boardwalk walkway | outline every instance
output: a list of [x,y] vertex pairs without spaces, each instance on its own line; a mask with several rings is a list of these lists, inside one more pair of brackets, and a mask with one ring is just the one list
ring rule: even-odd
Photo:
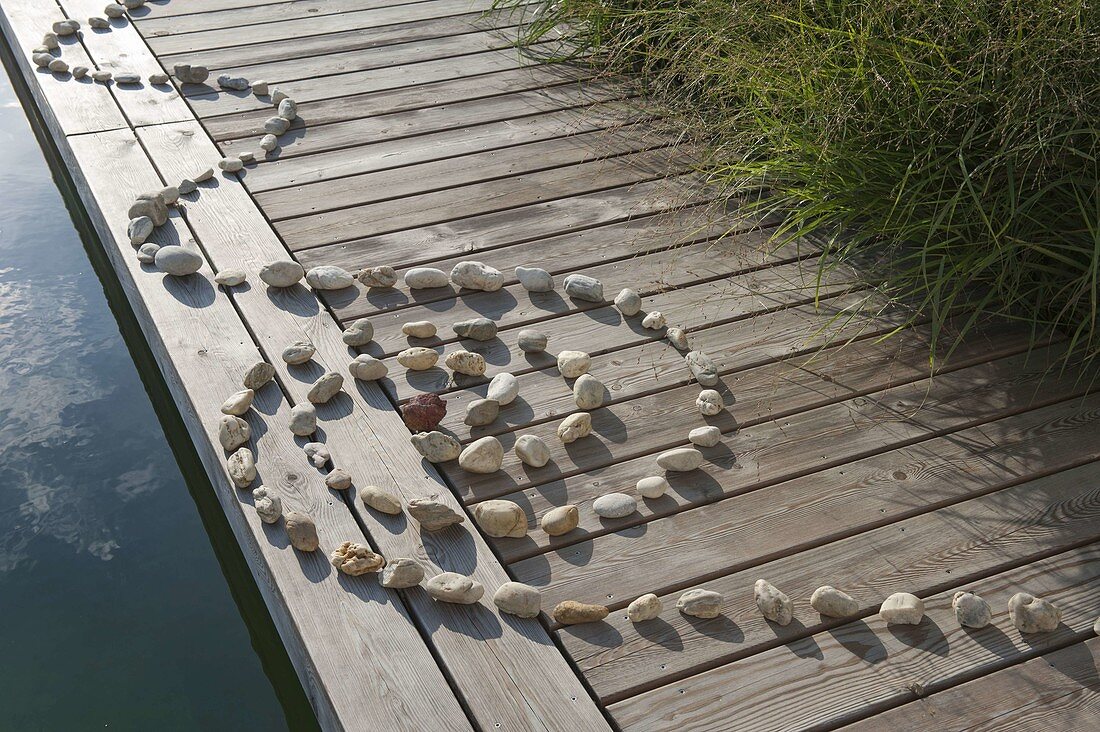
[[[918,323],[883,341],[903,320],[841,266],[821,270],[813,242],[768,247],[770,221],[747,220],[692,173],[692,151],[658,125],[630,85],[583,69],[536,64],[510,47],[517,17],[483,17],[489,0],[152,0],[101,31],[86,26],[106,0],[0,0],[4,34],[118,271],[323,726],[334,729],[688,730],[859,729],[1090,729],[1100,723],[1094,620],[1100,611],[1100,398],[1091,377],[1048,369],[1063,349],[1057,334],[1033,350],[1027,331],[1009,324],[983,324],[929,373],[930,326]],[[351,494],[329,490],[288,429],[292,409],[324,371],[345,372],[357,349],[385,362],[389,375],[379,382],[346,382],[344,394],[318,409],[320,436],[357,485],[384,486],[408,500],[436,495],[459,511],[502,497],[526,510],[531,530],[522,538],[489,538],[471,520],[439,533],[422,532],[412,520],[375,513]],[[215,422],[219,406],[259,359],[277,366],[276,384],[260,389],[249,420],[260,480],[317,521],[322,552],[295,552],[281,527],[260,522],[248,494],[229,482]],[[438,288],[269,289],[254,276],[262,265],[291,255],[305,266],[443,268],[475,258],[505,273],[504,287],[494,293]],[[172,278],[136,261],[125,230],[132,200],[244,151],[260,161],[200,185],[153,235],[162,245],[195,240],[208,262],[196,276]],[[373,576],[339,576],[326,554],[347,539],[368,543],[387,557],[415,557],[429,569],[471,575],[489,590],[481,603],[465,607],[433,601],[422,589],[384,590]],[[442,428],[466,444],[492,434],[505,446],[504,468],[488,475],[420,460],[396,408],[423,391],[437,393],[449,403]],[[211,68],[210,83],[174,86],[100,84],[34,68],[30,54],[52,22],[81,19],[83,38],[63,37],[59,54],[68,64],[148,75],[182,62]],[[706,424],[722,431],[699,470],[667,474],[671,489],[623,518],[598,518],[592,501],[657,473],[655,458]],[[606,390],[590,436],[563,446],[555,431],[578,407],[553,355],[563,350],[584,350]],[[541,588],[544,612],[566,599],[609,606],[606,621],[559,628],[548,615],[528,621],[498,612],[489,598],[509,578]],[[715,362],[724,412],[703,418],[695,404],[700,388],[663,331],[642,327],[642,315],[657,310]],[[298,102],[298,117],[266,157],[257,145],[272,108],[268,97],[216,88],[220,73],[266,81]],[[488,364],[484,378],[403,368],[396,355],[410,346],[479,353]],[[1022,635],[1004,613],[1008,598],[1023,589],[1061,606],[1063,622],[1051,633]],[[468,426],[462,417],[499,373],[515,374],[520,396],[486,426]],[[571,272],[599,278],[608,301],[627,286],[643,296],[641,315],[567,296],[560,283]],[[924,597],[928,614],[919,626],[886,626],[876,613],[883,598],[898,590]],[[764,577],[795,599],[794,622],[780,627],[760,617],[751,590]],[[950,601],[957,589],[975,590],[994,606],[994,624],[978,631],[959,628]],[[859,603],[855,618],[832,620],[813,613],[807,599],[823,583],[842,588]],[[722,615],[705,621],[676,611],[677,596],[695,586],[723,593]],[[524,466],[511,451],[518,436],[543,437],[552,457],[543,468]],[[456,338],[450,324],[476,316],[495,320],[499,334],[488,342]],[[577,505],[580,526],[555,538],[538,528],[548,510]],[[513,275],[516,266],[541,266],[556,276],[554,292],[527,292]],[[657,593],[665,606],[659,618],[634,625],[624,607],[644,593]],[[374,326],[373,342],[349,351],[340,331],[363,318]],[[278,354],[302,339],[318,348],[312,362],[289,367]],[[548,353],[524,353],[516,340],[525,327],[548,336]],[[236,268],[249,272],[249,285],[214,286],[213,273]],[[430,320],[437,337],[408,338],[402,324]]]

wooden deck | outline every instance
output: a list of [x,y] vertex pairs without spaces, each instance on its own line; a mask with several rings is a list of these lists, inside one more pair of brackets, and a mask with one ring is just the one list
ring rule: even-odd
[[[1100,728],[1100,680],[1094,622],[1100,611],[1100,394],[1092,374],[1049,369],[1064,348],[1058,335],[1031,349],[1027,330],[1008,324],[982,324],[929,373],[930,326],[918,323],[883,341],[904,319],[840,266],[821,271],[814,242],[769,247],[770,222],[747,219],[694,174],[692,152],[653,118],[630,84],[576,68],[537,64],[510,47],[518,16],[483,17],[490,0],[152,0],[112,26],[61,41],[67,63],[150,74],[183,62],[211,67],[211,86],[129,88],[74,80],[34,68],[29,53],[55,20],[101,15],[104,0],[0,0],[4,34],[118,271],[323,726],[332,729],[688,730]],[[369,352],[390,367],[382,382],[346,382],[344,394],[318,410],[325,443],[356,484],[388,486],[407,500],[437,494],[457,509],[504,497],[527,510],[531,531],[522,540],[484,537],[472,520],[434,535],[327,488],[288,430],[289,412],[323,371],[344,371],[353,354],[340,340],[341,328],[366,317],[375,328]],[[126,238],[126,211],[135,196],[197,173],[224,156],[254,150],[272,106],[264,99],[212,85],[221,72],[269,82],[299,102],[298,115],[275,152],[238,174],[220,174],[188,197],[154,236],[162,244],[195,239],[208,261],[198,276],[173,279],[137,262]],[[277,385],[262,389],[249,416],[261,482],[281,492],[285,510],[307,510],[318,522],[322,551],[305,555],[290,548],[282,528],[260,523],[248,494],[229,483],[213,420],[249,365],[263,358],[278,367]],[[501,291],[267,289],[254,273],[289,252],[304,265],[440,267],[475,258],[505,272]],[[420,589],[387,591],[374,578],[338,576],[326,554],[346,539],[367,542],[387,557],[418,557],[429,570],[468,573],[487,587],[486,597],[474,607],[437,603]],[[607,304],[573,301],[560,288],[569,272],[600,278],[608,299],[629,286],[716,362],[727,411],[704,419],[694,404],[700,388],[664,336]],[[421,461],[396,406],[425,391],[448,399],[444,428],[464,442],[495,434],[507,451],[503,469],[487,476]],[[654,458],[708,423],[724,433],[699,470],[667,475],[673,489],[622,519],[600,519],[593,500],[658,472]],[[567,598],[609,606],[606,622],[566,627],[500,614],[489,598],[509,578],[540,587],[545,611]],[[593,435],[563,447],[555,428],[578,408],[551,355],[567,349],[591,353],[591,373],[606,385],[605,406],[592,412]],[[489,365],[484,379],[403,369],[395,355],[412,344],[481,353]],[[1021,635],[1006,618],[1006,600],[1021,589],[1048,598],[1063,610],[1062,624],[1052,633]],[[488,427],[467,427],[464,408],[485,395],[487,379],[503,371],[517,375],[521,395]],[[795,620],[782,628],[760,617],[751,589],[763,577],[795,599]],[[885,626],[876,611],[895,590],[924,597],[928,613],[920,626]],[[994,606],[994,624],[979,631],[960,628],[950,606],[957,589],[975,590]],[[813,613],[807,599],[823,583],[846,590],[859,602],[858,619],[832,620]],[[675,610],[678,594],[696,586],[722,592],[722,616],[702,621]],[[523,433],[544,437],[553,457],[543,469],[523,466],[510,449]],[[497,321],[500,334],[487,343],[453,338],[451,323],[480,315]],[[581,525],[565,536],[549,537],[537,524],[548,509],[577,505]],[[512,274],[518,265],[544,267],[558,280],[554,293],[528,293]],[[660,618],[633,625],[624,614],[629,601],[652,591],[665,603]],[[286,366],[278,353],[298,339],[312,341],[318,353],[307,366]],[[523,354],[515,336],[527,326],[549,335],[549,354]],[[228,289],[213,285],[213,273],[230,267],[249,271],[250,285]],[[437,324],[437,339],[408,339],[400,326],[421,319]]]

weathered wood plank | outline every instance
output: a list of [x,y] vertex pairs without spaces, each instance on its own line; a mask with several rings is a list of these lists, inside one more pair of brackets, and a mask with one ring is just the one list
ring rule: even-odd
[[250,191],[259,193],[419,164],[481,152],[487,152],[540,141],[618,127],[640,119],[641,115],[617,105],[601,104],[589,110],[568,110],[510,120],[485,123],[477,126],[427,133],[418,137],[370,143],[335,151],[295,157],[278,157],[278,164],[259,165],[247,171],[242,177]]
[[[291,2],[298,4],[307,3],[311,0],[188,0],[184,2],[178,2],[171,0],[150,0],[140,8],[130,11],[130,15],[136,20],[143,20],[147,18],[157,18],[179,16],[194,14],[206,14],[227,9],[279,5]],[[363,0],[364,3],[372,0]]]
[[[68,135],[117,129],[127,126],[126,120],[112,98],[109,87],[94,83],[89,78],[79,81],[73,80],[69,74],[58,75],[35,66],[31,60],[32,51],[41,44],[43,35],[56,22],[66,17],[55,3],[44,3],[37,0],[6,0],[0,7],[0,23],[17,65],[27,82],[29,88],[45,118],[55,129],[64,130]],[[83,65],[91,69],[95,66],[78,40],[70,37],[61,39],[61,56],[71,66]]]
[[933,728],[947,732],[991,732],[995,730],[1012,730],[1016,732],[1045,732],[1049,730],[1086,730],[1100,728],[1100,680],[1096,671],[1100,666],[1100,638],[1091,638],[933,695],[918,699],[844,728],[853,732],[929,729]]
[[83,41],[87,54],[99,69],[118,73],[125,70],[139,74],[144,81],[141,85],[120,86],[113,84],[109,87],[118,104],[132,126],[162,123],[190,119],[191,111],[172,85],[154,87],[147,82],[149,75],[163,72],[163,68],[151,54],[141,36],[126,19],[113,20],[109,29],[98,30],[87,27],[87,17],[102,16],[104,3],[99,0],[57,0],[67,16],[81,20]]
[[[143,34],[159,37],[221,29],[231,29],[254,24],[264,24],[306,18],[314,18],[382,8],[401,8],[404,12],[391,17],[415,19],[422,12],[431,12],[431,5],[440,0],[424,0],[409,2],[389,0],[294,0],[289,2],[269,3],[258,2],[234,4],[230,3],[212,7],[199,5],[193,9],[194,2],[169,2],[167,6],[177,6],[176,13],[131,12],[131,16],[139,24]],[[242,28],[241,32],[247,36],[252,30]],[[156,8],[154,4],[145,8]]]
[[667,145],[672,141],[656,134],[652,127],[632,125],[610,132],[602,130],[573,136],[561,137],[514,147],[389,170],[347,177],[256,194],[257,202],[274,221],[401,198],[409,198],[458,186],[464,186],[496,180],[512,180],[518,175],[585,163]]
[[[759,574],[795,592],[810,593],[818,584],[831,583],[854,595],[864,615],[873,613],[896,579],[887,573],[876,575],[843,547],[868,545],[861,539],[845,539],[853,525],[875,527],[943,507],[962,498],[972,498],[1100,459],[1100,442],[1093,438],[1100,420],[1100,396],[1058,403],[813,473],[748,496],[742,502],[746,517],[759,517],[762,524],[774,529],[780,511],[791,511],[790,522],[800,521],[818,535],[840,540],[813,550],[812,536],[802,533],[766,536],[753,547],[761,562],[802,549],[792,560],[778,559],[758,569],[747,568],[705,584],[728,597],[727,621],[703,623],[674,611],[677,591],[661,597],[667,610],[653,626],[633,626],[620,612],[612,615],[605,624],[567,629],[560,634],[567,649],[603,700],[618,700],[841,623],[814,614],[805,601],[797,601],[796,622],[786,628],[772,628],[758,615],[750,593],[742,592]],[[1003,555],[981,552],[966,564],[964,577],[949,575],[931,558],[945,551],[960,538],[953,531],[889,559],[914,569],[905,575],[910,587],[936,588],[944,581],[955,583],[1009,563],[1028,562],[1027,551],[1044,552],[1051,550],[1051,538],[1034,527],[1034,543]],[[893,537],[927,525],[928,518],[879,532]],[[1080,535],[1065,530],[1058,542],[1075,542]],[[813,560],[799,567],[794,562],[812,552]],[[782,567],[794,568],[803,574],[784,574]],[[673,643],[679,650],[673,655],[666,651]]]
[[[437,603],[418,587],[402,594],[461,695],[481,728],[532,729],[599,728],[607,723],[538,621],[501,616],[490,600],[492,591],[508,577],[478,533],[468,525],[437,534],[419,532],[404,518],[371,513],[355,500],[351,505],[385,557],[418,557],[427,567],[429,576],[444,570],[470,574],[487,587],[486,597],[474,607]],[[335,462],[350,472],[358,485],[382,485],[409,499],[433,494],[459,508],[433,469],[426,469],[409,443],[408,432],[382,392],[375,385],[349,382],[344,395],[318,408],[321,430]],[[295,367],[277,363],[292,401],[302,401],[313,380],[325,370],[342,370],[351,357],[340,339],[340,328],[304,286],[276,292],[256,283],[233,293],[235,300],[267,352],[276,352],[293,340],[308,339],[319,349],[311,364]],[[219,267],[239,267],[254,273],[262,264],[286,253],[245,190],[227,176],[218,185],[202,187],[197,204],[188,207],[187,217]],[[216,150],[197,124],[154,127],[140,133],[154,160],[167,178],[179,177],[194,160],[216,157]],[[224,226],[225,221],[236,222],[232,230]]]
[[[952,615],[950,590],[928,598],[926,619],[918,626],[894,626],[888,629],[879,619],[857,622],[794,643],[613,705],[612,712],[625,730],[664,730],[681,727],[704,730],[750,727],[761,731],[835,725],[953,686],[1089,637],[1096,610],[1095,599],[1100,587],[1100,546],[1094,544],[1014,569],[970,586],[1000,611],[1011,595],[1024,588],[1059,605],[1063,611],[1062,624],[1053,632],[1023,636],[1012,627],[1005,613],[998,613],[991,625],[977,631],[960,627]],[[1084,511],[1095,516],[1099,495],[1077,485],[1064,502],[1052,508],[1072,514]],[[1073,472],[1093,482],[1096,468]],[[734,682],[739,693],[728,693]]]
[[[126,236],[126,211],[136,194],[163,185],[129,130],[73,136],[63,144],[71,147],[70,167],[82,190],[82,195],[174,396],[214,486],[322,726],[333,729],[371,728],[378,725],[400,729],[421,714],[441,725],[469,728],[469,723],[397,597],[366,577],[339,578],[322,551],[306,555],[289,548],[283,528],[262,524],[248,504],[250,496],[233,488],[226,474],[214,419],[225,396],[240,388],[241,374],[261,356],[228,299],[212,285],[210,268],[181,281],[137,264]],[[362,531],[345,508],[331,501],[320,477],[309,466],[287,429],[289,405],[275,384],[261,390],[250,418],[261,481],[279,491],[285,510],[304,510],[313,516],[326,551],[344,540],[362,538]],[[191,236],[181,219],[175,215],[156,233],[161,244],[180,243]],[[349,667],[363,671],[349,675]]]

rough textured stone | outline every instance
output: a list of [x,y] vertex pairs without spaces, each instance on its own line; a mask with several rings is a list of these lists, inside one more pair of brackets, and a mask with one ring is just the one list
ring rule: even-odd
[[591,358],[587,353],[573,350],[567,350],[559,353],[557,357],[557,366],[560,373],[564,378],[576,378],[587,372],[591,363]]
[[599,280],[585,275],[577,274],[571,274],[564,279],[563,286],[566,293],[573,299],[597,303],[604,303],[603,286]]
[[627,617],[633,623],[638,623],[654,619],[658,617],[663,608],[662,603],[657,595],[650,593],[641,596],[637,598],[628,605],[627,610]]
[[177,276],[187,276],[198,272],[204,264],[204,259],[198,252],[186,246],[162,246],[157,252],[154,259],[155,266],[160,270],[170,275]]
[[924,614],[924,604],[922,600],[911,593],[899,592],[891,595],[882,603],[879,614],[887,624],[899,624],[916,625],[920,623]]
[[715,416],[721,413],[725,408],[721,394],[717,391],[712,389],[705,389],[701,391],[696,400],[696,405],[700,413],[705,416]]
[[480,376],[484,375],[486,368],[486,361],[482,355],[463,350],[458,350],[448,354],[445,359],[445,365],[454,372],[470,376]]
[[643,327],[652,330],[659,330],[666,326],[666,317],[659,311],[652,311],[644,316],[642,323]]
[[343,375],[338,372],[327,372],[317,379],[311,387],[307,394],[307,399],[314,404],[320,404],[327,403],[341,391],[344,381]]
[[300,403],[291,408],[290,413],[290,418],[288,424],[290,430],[295,436],[307,437],[315,433],[317,426],[317,420],[316,409],[312,404],[306,403]]
[[460,467],[469,472],[480,474],[487,474],[495,472],[500,469],[503,461],[503,448],[499,440],[492,436],[486,436],[475,441],[466,446],[460,454],[458,460]]
[[539,590],[529,585],[510,581],[501,585],[494,594],[493,601],[497,608],[502,612],[525,618],[533,618],[538,616],[541,610],[541,594]]
[[150,242],[146,242],[139,247],[137,255],[138,261],[144,264],[153,264],[155,261],[155,255],[161,249],[160,245]]
[[633,497],[627,494],[615,492],[603,495],[595,499],[592,504],[593,510],[599,517],[612,519],[625,517],[637,511],[637,502]]
[[519,538],[527,535],[527,528],[528,524],[526,514],[518,504],[507,500],[488,500],[476,504],[473,509],[473,514],[477,523],[487,535],[496,538],[508,537],[513,538]]
[[455,437],[438,431],[430,431],[412,435],[410,439],[414,447],[424,458],[433,463],[440,463],[457,459],[462,450],[462,445]]
[[289,121],[292,121],[297,118],[297,104],[293,99],[285,98],[280,101],[277,108],[277,112],[278,116]]
[[285,134],[290,126],[290,121],[278,116],[273,116],[266,119],[263,125],[263,132],[279,136]]
[[247,370],[242,378],[242,385],[246,388],[258,390],[269,382],[274,378],[275,372],[274,366],[264,361],[261,361],[254,364]]
[[579,509],[574,505],[563,505],[547,511],[540,520],[540,526],[545,533],[551,536],[558,536],[563,535],[575,529],[579,524]]
[[347,345],[354,347],[359,347],[367,345],[373,340],[374,332],[374,326],[370,321],[364,318],[353,322],[344,330],[341,337],[343,342]]
[[73,35],[79,30],[80,26],[79,21],[70,19],[54,22],[52,25],[52,32],[57,36],[61,37]]
[[402,511],[402,505],[399,497],[380,487],[372,485],[366,485],[361,488],[359,494],[360,499],[367,507],[384,514],[391,515],[399,515]]
[[723,601],[723,596],[717,592],[698,588],[684,592],[677,601],[676,607],[683,614],[704,619],[718,617],[721,613],[721,608]]
[[144,243],[153,232],[155,228],[152,220],[147,216],[140,216],[129,221],[127,232],[131,246],[139,246]]
[[385,564],[384,558],[372,550],[366,545],[350,541],[346,541],[330,554],[330,560],[333,566],[343,573],[352,576],[358,576],[363,574],[379,572]]
[[252,93],[256,96],[269,96],[269,82],[262,80],[252,81],[251,88]]
[[686,472],[697,469],[704,463],[704,457],[697,449],[684,447],[666,451],[660,454],[657,459],[657,465],[668,472]]
[[420,525],[422,529],[432,532],[442,530],[450,526],[465,522],[465,517],[461,514],[456,512],[450,507],[433,496],[431,497],[414,499],[408,502],[408,512]]
[[534,329],[521,329],[517,335],[517,343],[520,349],[526,353],[539,353],[544,352],[547,346],[548,340],[546,335]]
[[638,480],[636,484],[636,491],[643,497],[649,499],[656,499],[661,497],[669,490],[670,486],[666,478],[662,476],[650,476]]
[[262,136],[258,144],[261,150],[268,152],[274,151],[278,146],[278,139],[276,135],[269,133]]
[[581,412],[566,417],[557,427],[556,433],[563,444],[569,444],[575,441],[591,434],[592,425],[591,416],[588,412]]
[[675,327],[667,328],[665,335],[670,344],[680,351],[688,351],[691,347],[686,333],[681,328]]
[[464,421],[466,425],[477,427],[490,424],[496,420],[499,414],[499,402],[492,399],[479,399],[471,401],[467,406]]
[[454,266],[450,274],[450,281],[459,288],[484,291],[495,291],[500,290],[504,282],[503,274],[498,270],[479,261],[461,261]]
[[203,84],[209,77],[209,71],[206,67],[187,64],[175,64],[173,68],[173,74],[181,83],[188,84]]
[[831,586],[826,585],[818,588],[814,591],[810,599],[810,606],[821,615],[828,617],[841,618],[847,618],[856,615],[859,611],[859,603],[848,594]]
[[396,357],[399,364],[412,371],[420,371],[429,369],[434,367],[438,361],[439,354],[435,349],[424,347],[413,347],[401,351]]
[[970,592],[961,591],[954,594],[952,602],[952,607],[958,622],[964,627],[977,628],[982,628],[988,625],[992,619],[992,611],[988,603],[978,595]]
[[340,267],[331,265],[322,265],[310,268],[305,274],[306,281],[314,290],[331,291],[339,290],[354,286],[355,280],[352,274]]
[[411,289],[428,289],[445,287],[450,283],[446,273],[436,268],[424,267],[418,267],[407,270],[404,276],[404,282],[407,287]]
[[308,442],[303,446],[303,450],[313,466],[319,469],[321,469],[331,461],[331,455],[326,445],[320,442]]
[[250,389],[245,389],[235,393],[225,400],[221,406],[220,410],[223,414],[227,414],[237,416],[242,416],[248,411],[252,404],[255,394],[254,390]]
[[431,597],[439,601],[460,604],[475,604],[484,596],[484,588],[482,584],[467,576],[452,572],[445,572],[429,579],[425,585],[425,589]]
[[641,311],[642,301],[640,296],[633,290],[629,288],[625,288],[614,298],[614,306],[625,316],[632,316],[636,315]]
[[481,341],[489,341],[496,337],[497,333],[497,324],[489,318],[480,317],[454,323],[451,328],[458,337]]
[[43,35],[42,43],[42,47],[48,51],[57,50],[61,47],[58,38],[58,34],[52,32],[48,32]]
[[1029,633],[1050,632],[1055,630],[1061,621],[1062,611],[1047,600],[1022,592],[1012,595],[1008,603],[1008,614],[1014,626],[1022,633]]
[[313,344],[305,341],[298,341],[284,348],[280,356],[285,363],[292,365],[300,365],[309,361],[315,353],[316,349]]
[[256,488],[252,491],[253,503],[258,515],[263,522],[268,524],[272,524],[278,521],[282,514],[282,509],[281,498],[270,489],[261,485]]
[[234,158],[224,158],[218,162],[218,167],[225,172],[230,173],[238,172],[243,169],[245,161],[238,157]]
[[249,89],[250,85],[247,79],[243,77],[234,77],[227,74],[222,74],[217,77],[217,85],[223,89],[238,91],[244,91]]
[[435,325],[429,321],[414,321],[403,324],[402,329],[402,333],[408,337],[425,339],[434,337],[437,333],[437,329]]
[[149,75],[148,80],[151,85],[158,86],[168,85],[170,78],[168,74],[158,72]]
[[352,487],[353,481],[351,475],[341,468],[335,468],[327,474],[325,480],[326,485],[329,489],[342,491],[348,490]]
[[67,62],[60,58],[55,58],[46,66],[52,73],[63,74],[68,73],[69,69]]
[[691,443],[701,447],[714,447],[720,442],[722,437],[720,429],[714,426],[706,426],[693,429],[689,432],[688,438]]
[[414,432],[428,432],[434,430],[446,414],[446,401],[435,394],[419,394],[413,397],[399,408],[406,425]]
[[541,468],[549,462],[551,456],[548,446],[539,436],[527,434],[521,436],[516,439],[513,449],[518,458],[526,465],[537,468]]
[[608,608],[602,605],[589,604],[571,600],[561,601],[554,609],[553,617],[556,622],[562,625],[571,625],[602,621],[609,613]]
[[363,285],[369,288],[373,288],[386,289],[394,287],[397,281],[397,276],[395,270],[389,266],[376,266],[378,267],[365,268],[359,271],[356,276],[357,280]]
[[754,599],[759,610],[766,619],[781,626],[786,626],[792,621],[794,609],[792,602],[788,596],[766,580],[760,579],[754,584]]
[[270,89],[270,99],[272,106],[277,108],[280,103],[285,99],[290,97],[276,87]]
[[233,415],[222,415],[218,422],[218,431],[219,441],[224,450],[230,452],[247,443],[251,435],[250,426],[245,420]]
[[307,552],[315,551],[319,546],[319,540],[315,523],[309,515],[296,511],[291,511],[285,515],[284,525],[291,544],[296,550]]
[[214,279],[217,284],[229,287],[241,285],[246,281],[247,277],[246,273],[242,270],[232,269],[226,269],[218,272]]
[[502,406],[508,405],[514,401],[518,395],[519,386],[518,381],[512,373],[503,372],[493,377],[487,388],[487,398],[495,400]]
[[691,372],[700,385],[710,387],[718,384],[718,371],[717,367],[711,358],[706,354],[700,351],[690,351],[685,356],[685,360]]
[[186,178],[181,180],[177,187],[181,195],[188,195],[195,192],[197,189],[197,183],[192,179]]
[[363,381],[376,381],[385,377],[388,372],[388,367],[384,362],[374,357],[367,354],[359,354],[349,365],[349,373],[354,378]]
[[593,410],[602,406],[604,402],[605,390],[604,384],[590,374],[584,373],[576,379],[573,387],[574,401],[579,409],[588,410]]
[[304,276],[305,272],[300,264],[291,260],[280,260],[268,264],[261,268],[259,276],[262,281],[273,287],[290,287],[298,283]]
[[554,281],[552,275],[545,270],[540,268],[517,266],[515,269],[515,274],[520,283],[527,291],[534,292],[548,292],[554,290]]
[[424,578],[424,569],[416,560],[409,558],[398,558],[389,561],[382,571],[379,580],[383,587],[395,589],[402,589],[417,586]]
[[204,182],[213,178],[214,174],[213,168],[206,168],[197,175],[193,176],[193,180],[197,183]]
[[249,448],[241,447],[231,454],[227,460],[227,471],[232,481],[237,488],[248,488],[257,477],[257,472],[253,453]]

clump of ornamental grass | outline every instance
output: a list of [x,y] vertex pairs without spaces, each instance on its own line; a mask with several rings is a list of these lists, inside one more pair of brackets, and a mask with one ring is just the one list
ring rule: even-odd
[[[1008,316],[1032,324],[1038,337],[1053,325],[1067,333],[1078,354],[1100,353],[1100,201],[1097,154],[1100,125],[1100,3],[1069,0],[882,0],[875,2],[772,0],[556,0],[525,9],[524,42],[564,37],[568,53],[641,78],[651,96],[676,112],[681,126],[698,134],[709,153],[704,169],[732,195],[757,193],[746,206],[783,217],[775,233],[776,245],[799,236],[817,237],[826,252],[822,266],[869,256],[880,265],[865,271],[884,291],[915,306],[916,315],[939,325],[960,311]],[[497,0],[517,12],[521,0]]]

